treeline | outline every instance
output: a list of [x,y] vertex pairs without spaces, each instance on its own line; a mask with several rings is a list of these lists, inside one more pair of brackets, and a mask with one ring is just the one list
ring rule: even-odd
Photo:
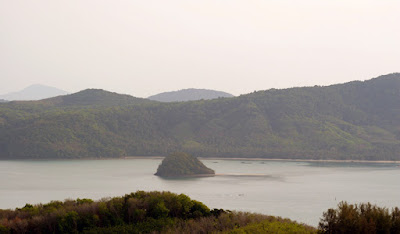
[[226,211],[219,209],[211,210],[200,202],[191,199],[183,194],[176,194],[168,192],[147,192],[140,191],[125,195],[126,196],[100,200],[95,202],[89,199],[66,200],[65,202],[55,201],[45,204],[33,205],[27,204],[22,208],[14,210],[0,210],[0,233],[210,233],[230,231],[250,224],[254,224],[262,221],[276,225],[280,223],[294,230],[307,231],[301,233],[311,233],[316,232],[314,228],[298,224],[289,220],[269,216],[247,213]]
[[169,192],[147,192],[140,191],[120,197],[109,198],[96,201],[88,199],[67,200],[63,202],[59,201],[53,201],[49,203],[35,205],[27,204],[22,208],[18,208],[14,210],[0,210],[0,233],[101,233],[275,233],[326,233],[379,234],[383,233],[394,234],[400,233],[400,210],[397,206],[391,210],[367,203],[351,204],[344,202],[339,203],[337,209],[329,209],[323,213],[318,229],[278,217],[257,214],[216,209],[211,210],[202,203],[191,199],[183,194],[176,194]]
[[383,234],[387,233],[396,234],[400,233],[400,210],[397,206],[390,211],[386,208],[379,207],[370,203],[354,204],[349,204],[346,202],[341,202],[336,209],[328,209],[328,211],[324,212],[319,225],[319,233],[335,234],[336,233],[369,234],[375,234],[373,233]]
[[143,156],[148,155],[167,155],[172,152],[181,151],[204,157],[256,157],[279,158],[377,160],[400,160],[400,129],[397,125],[400,121],[400,74],[392,74],[363,82],[353,82],[325,87],[309,87],[262,91],[231,98],[222,98],[213,100],[175,103],[159,103],[121,96],[103,91],[88,90],[62,98],[59,97],[37,102],[13,102],[0,104],[0,158],[65,158]]

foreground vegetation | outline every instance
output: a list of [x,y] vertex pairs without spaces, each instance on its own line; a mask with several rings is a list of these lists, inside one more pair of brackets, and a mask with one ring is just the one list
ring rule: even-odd
[[[27,204],[24,208],[13,210],[0,210],[0,233],[212,233],[223,232],[246,233],[246,230],[255,230],[260,227],[270,231],[264,233],[277,233],[273,230],[281,229],[286,230],[292,230],[298,233],[314,233],[315,229],[305,225],[301,225],[287,219],[263,215],[239,212],[233,212],[217,209],[211,210],[200,202],[191,199],[185,195],[166,192],[147,192],[139,191],[124,196],[101,200],[96,202],[89,199],[66,200],[65,202],[55,201],[45,204],[33,205]],[[257,227],[258,222],[263,226]],[[240,229],[247,226],[249,229]]]
[[313,233],[339,233],[366,234],[385,233],[396,234],[400,233],[400,209],[396,207],[391,210],[367,203],[363,204],[349,204],[345,202],[339,203],[337,209],[329,209],[323,213],[318,229],[283,218],[252,213],[227,211],[220,209],[211,210],[201,202],[193,200],[183,194],[176,194],[169,192],[147,192],[140,191],[120,197],[109,198],[96,201],[88,199],[67,200],[63,202],[55,201],[45,204],[32,205],[28,204],[15,210],[0,210],[0,233],[133,233],[232,233],[236,234],[249,233],[296,233],[300,234]]
[[176,152],[171,154],[164,158],[162,162],[159,166],[155,175],[163,177],[182,177],[203,176],[209,176],[215,174],[214,170],[207,167],[199,160],[195,157],[186,153],[182,152]]
[[326,213],[325,211],[319,225],[319,233],[345,233],[360,234],[365,233],[369,234],[378,233],[385,233],[400,234],[400,209],[397,207],[393,208],[391,212],[386,208],[379,207],[370,203],[362,204],[349,204],[345,202],[341,202],[336,209],[329,209]]
[[162,103],[96,90],[87,90],[74,94],[40,101],[0,103],[0,158],[61,158],[112,157],[158,155],[167,155],[172,152],[181,151],[203,157],[256,157],[281,158],[326,159],[381,160],[400,160],[400,93],[400,74],[392,74],[363,82],[353,82],[325,87],[309,87],[261,91],[237,97],[202,101],[175,103]]

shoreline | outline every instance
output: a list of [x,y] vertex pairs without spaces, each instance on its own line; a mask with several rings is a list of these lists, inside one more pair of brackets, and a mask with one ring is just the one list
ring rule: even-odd
[[176,179],[187,178],[191,178],[208,177],[213,177],[218,175],[216,174],[198,174],[188,175],[172,176],[167,176],[157,175],[157,173],[153,174],[163,179]]
[[[400,164],[400,160],[391,161],[387,160],[375,160],[377,161],[369,160],[353,160],[349,159],[345,160],[329,159],[298,159],[276,158],[261,158],[253,157],[255,158],[234,157],[230,158],[222,157],[197,157],[201,160],[220,160],[227,161],[231,160],[231,161],[235,160],[250,161],[275,161],[298,162],[323,162],[346,163],[360,163],[383,164]],[[12,159],[8,158],[0,159],[0,161],[58,161],[81,160],[121,160],[142,159],[161,160],[165,158],[165,156],[123,156],[125,157],[105,158],[98,158],[94,157],[84,158],[27,158],[23,159],[23,158]]]
[[[369,160],[349,160],[351,159],[346,160],[326,159],[292,159],[276,158],[270,159],[272,158],[252,158],[234,157],[230,158],[216,157],[198,157],[199,159],[204,160],[233,160],[254,161],[278,161],[299,162],[328,162],[349,163],[379,163],[396,164],[400,164],[400,161],[379,160],[375,161]],[[125,156],[127,157],[123,157],[123,159],[162,159],[166,157],[164,156]]]
[[328,162],[349,163],[381,163],[396,164],[400,164],[400,161],[395,161],[379,160],[375,161],[369,160],[345,160],[325,159],[318,160],[316,159],[280,159],[260,158],[239,158],[241,157],[233,158],[207,158],[199,157],[200,159],[209,160],[234,160],[255,161],[279,161],[300,162]]

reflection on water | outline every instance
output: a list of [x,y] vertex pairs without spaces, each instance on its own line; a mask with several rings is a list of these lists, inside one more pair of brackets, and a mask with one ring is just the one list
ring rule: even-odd
[[96,199],[113,196],[119,196],[138,190],[150,191],[154,190],[169,191],[186,194],[197,200],[201,201],[210,207],[255,212],[286,217],[316,226],[323,211],[336,205],[340,201],[345,200],[351,202],[369,202],[388,207],[399,206],[400,200],[400,185],[398,181],[400,174],[400,168],[393,164],[318,162],[262,161],[230,160],[202,160],[206,166],[215,170],[217,175],[213,177],[190,178],[167,180],[153,175],[161,161],[160,159],[129,159],[125,160],[76,160],[54,161],[0,161],[0,208],[11,208],[20,207],[27,203],[37,203],[70,198],[86,197]]

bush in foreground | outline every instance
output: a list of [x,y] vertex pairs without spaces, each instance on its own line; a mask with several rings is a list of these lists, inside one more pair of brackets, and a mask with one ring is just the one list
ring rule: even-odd
[[[241,212],[234,212],[217,209],[211,210],[202,203],[191,199],[183,194],[176,194],[169,192],[147,192],[140,191],[120,197],[109,198],[96,201],[88,199],[67,200],[63,202],[59,201],[53,201],[49,203],[35,205],[27,204],[22,208],[11,210],[0,210],[0,233],[94,233],[220,233],[317,233],[315,228],[278,217]],[[382,208],[369,203],[363,204],[349,204],[341,201],[336,209],[329,209],[324,213],[319,224],[319,233],[400,233],[400,209],[396,207],[390,211],[386,208]]]
[[[45,204],[33,205],[27,204],[22,208],[14,210],[0,210],[0,233],[211,233],[228,232],[234,230],[239,234],[242,227],[260,222],[269,223],[273,226],[286,225],[303,226],[286,219],[258,214],[225,211],[221,209],[211,210],[202,203],[191,199],[183,194],[176,194],[169,192],[147,192],[139,191],[121,197],[117,197],[95,201],[88,199],[67,200],[63,202],[55,201]],[[311,232],[316,230],[310,227]]]
[[386,208],[382,208],[369,203],[355,204],[349,204],[346,202],[342,202],[338,204],[337,209],[328,209],[328,211],[324,212],[319,225],[319,233],[351,233],[355,234],[362,233],[387,233],[400,234],[400,211],[398,207],[393,208],[391,212]]

